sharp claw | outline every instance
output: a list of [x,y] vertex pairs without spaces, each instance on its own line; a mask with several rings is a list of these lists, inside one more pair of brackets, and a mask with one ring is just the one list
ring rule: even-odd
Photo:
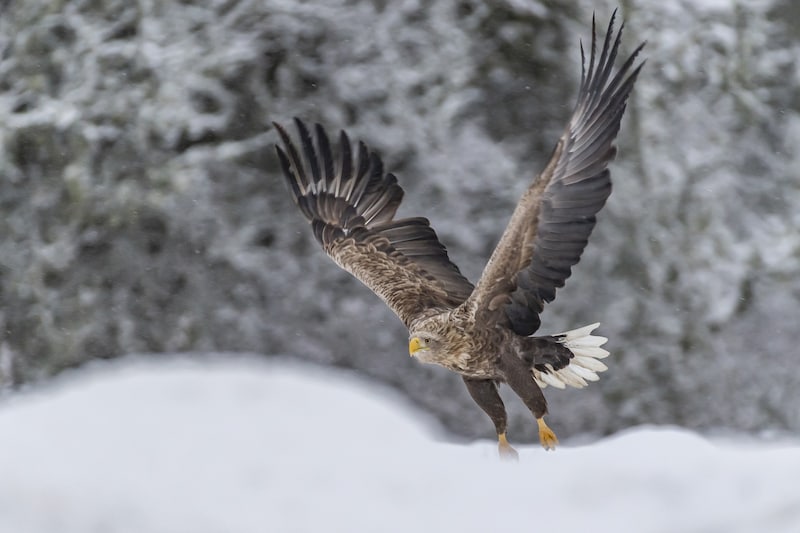
[[499,455],[502,460],[509,461],[518,461],[519,457],[518,453],[509,443],[504,432],[498,436],[498,447]]
[[537,418],[537,423],[538,425],[540,442],[545,450],[554,450],[559,443],[555,434],[547,425],[542,418]]

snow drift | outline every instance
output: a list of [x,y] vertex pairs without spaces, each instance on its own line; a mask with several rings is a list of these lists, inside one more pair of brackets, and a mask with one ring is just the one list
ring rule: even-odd
[[520,446],[520,463],[500,463],[493,442],[451,443],[428,415],[414,411],[400,396],[347,374],[279,360],[271,362],[237,355],[198,358],[128,358],[68,373],[47,385],[5,399],[0,409],[0,531],[18,533],[99,531],[148,533],[153,532],[453,531],[466,532],[537,530],[577,531],[700,532],[798,531],[800,527],[800,444],[711,441],[685,430],[670,428],[640,428],[586,445],[566,445],[548,454],[535,445]]

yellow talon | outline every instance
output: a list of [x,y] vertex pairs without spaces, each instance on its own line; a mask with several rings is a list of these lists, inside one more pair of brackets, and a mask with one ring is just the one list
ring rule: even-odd
[[509,443],[504,432],[498,435],[498,447],[500,458],[504,460],[508,460],[517,461],[519,457],[517,452]]
[[558,440],[554,432],[548,427],[543,418],[537,418],[540,442],[543,447],[547,450],[554,450],[558,444]]

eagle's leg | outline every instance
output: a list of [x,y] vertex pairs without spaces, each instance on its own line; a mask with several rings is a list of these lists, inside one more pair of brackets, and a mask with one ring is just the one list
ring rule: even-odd
[[537,420],[540,444],[547,450],[554,450],[558,442],[557,437],[544,421],[544,417],[547,413],[547,402],[541,390],[534,380],[530,369],[523,360],[515,355],[501,358],[501,363],[506,381],[511,388],[522,400]]
[[488,414],[495,426],[498,439],[498,447],[501,458],[514,460],[518,459],[518,454],[514,448],[510,445],[506,437],[507,421],[507,414],[502,400],[498,393],[497,384],[494,380],[488,379],[478,379],[463,377],[465,383],[468,391],[475,402]]

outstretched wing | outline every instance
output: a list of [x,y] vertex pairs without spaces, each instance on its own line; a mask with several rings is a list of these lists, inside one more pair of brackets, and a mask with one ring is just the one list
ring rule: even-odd
[[490,259],[468,304],[481,321],[505,323],[518,335],[532,335],[538,328],[544,303],[554,300],[556,288],[562,287],[571,273],[571,268],[578,262],[596,222],[595,216],[605,203],[611,191],[610,175],[607,166],[617,153],[613,143],[619,130],[627,100],[643,62],[634,68],[634,62],[644,43],[639,46],[612,77],[613,68],[620,43],[622,28],[614,35],[614,12],[611,18],[599,58],[596,53],[596,38],[594,18],[592,26],[592,43],[588,71],[585,66],[585,55],[581,44],[582,76],[577,103],[565,132],[560,139],[546,168],[523,194],[501,239]]
[[282,140],[284,148],[276,147],[284,175],[297,205],[312,225],[315,236],[329,256],[341,267],[353,275],[379,296],[408,327],[414,319],[431,309],[453,308],[465,301],[472,291],[472,285],[449,259],[446,250],[425,218],[393,219],[404,193],[393,174],[384,174],[381,159],[361,142],[354,162],[349,137],[341,131],[339,142],[339,161],[336,169],[328,137],[320,124],[315,126],[316,147],[304,122],[294,119],[299,133],[302,155],[280,124],[273,123]]

